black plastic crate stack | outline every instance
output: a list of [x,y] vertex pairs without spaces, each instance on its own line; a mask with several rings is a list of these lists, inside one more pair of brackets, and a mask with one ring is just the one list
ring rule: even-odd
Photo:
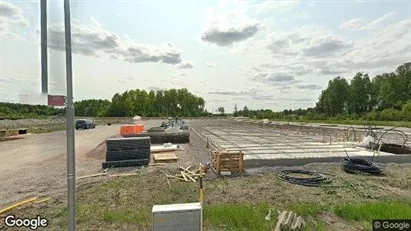
[[102,163],[102,168],[120,167],[137,166],[148,165],[150,160],[151,154],[151,149],[150,151],[151,144],[151,140],[149,136],[145,137],[137,137],[119,138],[115,138],[107,139],[106,142],[107,149],[106,156],[106,162]]

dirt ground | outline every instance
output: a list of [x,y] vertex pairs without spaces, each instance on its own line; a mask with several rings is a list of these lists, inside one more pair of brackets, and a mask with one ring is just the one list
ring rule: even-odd
[[[66,164],[66,135],[65,131],[59,131],[55,132],[38,134],[32,134],[23,139],[0,142],[0,183],[0,207],[17,200],[31,196],[39,196],[61,190],[65,191],[66,181],[66,173],[67,169]],[[75,143],[76,147],[76,172],[78,176],[80,175],[97,173],[101,171],[101,160],[96,158],[87,158],[89,152],[98,150],[104,143],[107,138],[114,136],[118,134],[120,125],[98,125],[95,129],[83,130],[75,130],[76,139]],[[150,120],[144,121],[145,127],[159,126],[160,120]],[[101,150],[104,154],[106,150]]]

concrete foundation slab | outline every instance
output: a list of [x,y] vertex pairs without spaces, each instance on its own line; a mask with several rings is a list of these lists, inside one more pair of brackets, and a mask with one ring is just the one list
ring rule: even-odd
[[[332,140],[325,140],[325,135],[311,134],[299,134],[294,131],[287,131],[276,129],[272,127],[260,127],[256,125],[247,124],[254,127],[246,129],[239,124],[233,125],[227,126],[208,126],[197,129],[197,132],[204,138],[212,143],[214,147],[222,151],[242,151],[244,154],[245,167],[249,167],[295,165],[300,165],[315,162],[337,162],[348,156],[353,157],[359,157],[369,159],[376,153],[360,148],[354,146],[359,143],[351,142],[344,142]],[[411,162],[411,155],[398,155],[381,152],[375,157],[375,161],[400,163],[405,162]]]

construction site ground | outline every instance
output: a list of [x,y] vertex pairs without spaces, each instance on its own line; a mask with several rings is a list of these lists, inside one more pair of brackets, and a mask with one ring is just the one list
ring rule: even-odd
[[[308,222],[309,230],[371,230],[371,220],[377,218],[390,218],[411,217],[411,164],[380,164],[386,175],[380,176],[350,175],[341,170],[338,162],[330,163],[309,163],[298,168],[330,173],[333,177],[332,186],[316,187],[308,187],[290,184],[277,179],[274,172],[282,166],[246,168],[246,173],[240,176],[220,177],[209,171],[204,183],[205,191],[205,213],[204,217],[206,230],[237,230],[242,227],[251,230],[272,230],[275,224],[278,210],[292,210],[304,216]],[[137,172],[137,175],[116,178],[100,177],[77,180],[77,218],[78,230],[96,230],[100,229],[121,230],[151,230],[151,207],[156,204],[181,203],[198,201],[198,183],[173,180],[168,184],[165,174],[179,174],[178,167],[197,166],[211,161],[211,149],[206,148],[206,130],[213,132],[215,128],[224,130],[232,126],[231,122],[211,120],[188,120],[191,127],[189,144],[181,144],[182,150],[175,153],[178,158],[177,163],[170,163],[145,167],[133,168],[110,169],[109,173],[124,172]],[[65,229],[67,221],[66,192],[66,138],[65,131],[31,135],[24,139],[9,141],[0,143],[0,181],[2,182],[0,200],[2,208],[29,196],[48,196],[52,199],[43,203],[15,209],[11,213],[26,217],[34,217],[39,214],[50,221],[48,229],[55,230]],[[102,172],[101,164],[104,160],[105,152],[105,141],[108,137],[117,136],[120,125],[102,125],[94,129],[76,131],[76,169],[77,177]],[[244,125],[242,132],[252,133],[262,128],[258,125]],[[159,126],[161,120],[142,121],[146,128]],[[314,138],[309,134],[302,134],[298,139],[309,140]],[[296,136],[296,131],[283,131],[290,136]],[[271,220],[264,220],[270,208],[271,212]],[[0,221],[0,228],[6,228]]]

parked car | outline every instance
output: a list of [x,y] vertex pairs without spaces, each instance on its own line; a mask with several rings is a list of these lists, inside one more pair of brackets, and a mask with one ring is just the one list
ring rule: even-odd
[[77,120],[75,126],[76,129],[80,129],[81,128],[86,129],[95,128],[96,126],[95,122],[93,121],[95,120],[85,119],[79,119],[81,120]]

